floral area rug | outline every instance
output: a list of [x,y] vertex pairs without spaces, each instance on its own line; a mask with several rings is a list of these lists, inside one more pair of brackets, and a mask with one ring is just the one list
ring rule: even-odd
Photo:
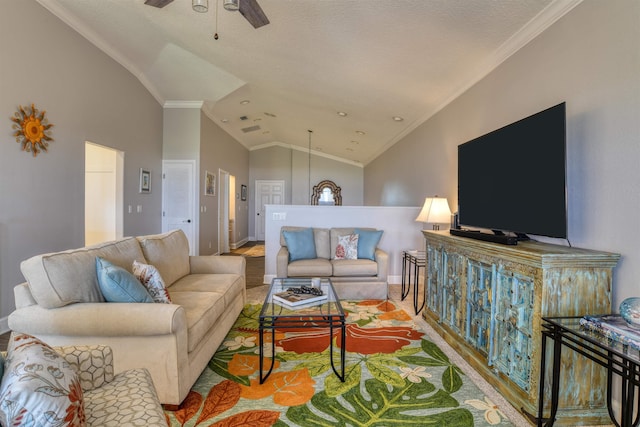
[[[448,358],[435,344],[425,338],[408,314],[389,301],[341,302],[348,316],[346,339],[346,366],[345,381],[341,382],[333,371],[329,357],[329,338],[338,346],[343,345],[337,334],[331,338],[329,329],[291,330],[276,330],[276,357],[273,371],[264,384],[259,385],[258,317],[261,307],[258,303],[247,305],[224,341],[178,410],[165,412],[170,426],[379,426],[513,426],[500,411]],[[271,342],[265,345],[264,367],[270,366]],[[339,366],[339,351],[334,351],[335,364]],[[271,333],[265,333],[265,340],[270,340]]]

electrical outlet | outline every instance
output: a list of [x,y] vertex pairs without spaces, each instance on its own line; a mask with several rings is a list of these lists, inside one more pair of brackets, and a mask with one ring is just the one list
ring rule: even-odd
[[274,212],[272,215],[272,219],[275,221],[282,221],[286,220],[286,212]]

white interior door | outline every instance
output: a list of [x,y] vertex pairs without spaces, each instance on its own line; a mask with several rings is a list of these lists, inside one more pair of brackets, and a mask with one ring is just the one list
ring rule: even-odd
[[163,163],[162,227],[164,232],[175,229],[182,229],[186,235],[189,242],[190,255],[198,255],[197,222],[198,218],[196,205],[198,190],[198,181],[196,177],[196,164],[194,160],[175,161],[166,159]]
[[257,180],[255,192],[256,208],[255,226],[256,234],[256,239],[259,241],[265,241],[265,205],[276,204],[274,205],[284,204],[285,200],[284,196],[285,192],[285,182],[282,180]]

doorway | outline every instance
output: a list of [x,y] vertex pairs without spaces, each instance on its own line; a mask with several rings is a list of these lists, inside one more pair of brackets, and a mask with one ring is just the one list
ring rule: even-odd
[[85,148],[85,246],[118,239],[123,237],[123,178],[124,152],[86,141]]
[[284,204],[285,185],[285,181],[281,180],[256,180],[255,198],[256,204],[255,229],[256,231],[256,240],[261,241],[265,241],[265,205],[275,204],[277,205]]
[[231,200],[236,190],[231,186],[235,187],[235,177],[231,175],[225,170],[219,169],[219,194],[218,237],[219,241],[218,248],[219,254],[231,252],[231,236],[235,229],[235,212],[231,213],[235,208],[235,199]]

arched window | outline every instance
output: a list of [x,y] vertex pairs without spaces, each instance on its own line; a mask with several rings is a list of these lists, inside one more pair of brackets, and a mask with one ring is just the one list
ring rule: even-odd
[[313,191],[311,199],[311,205],[331,205],[340,206],[342,205],[341,192],[341,188],[336,185],[333,181],[328,180],[324,180],[319,183],[313,187]]

